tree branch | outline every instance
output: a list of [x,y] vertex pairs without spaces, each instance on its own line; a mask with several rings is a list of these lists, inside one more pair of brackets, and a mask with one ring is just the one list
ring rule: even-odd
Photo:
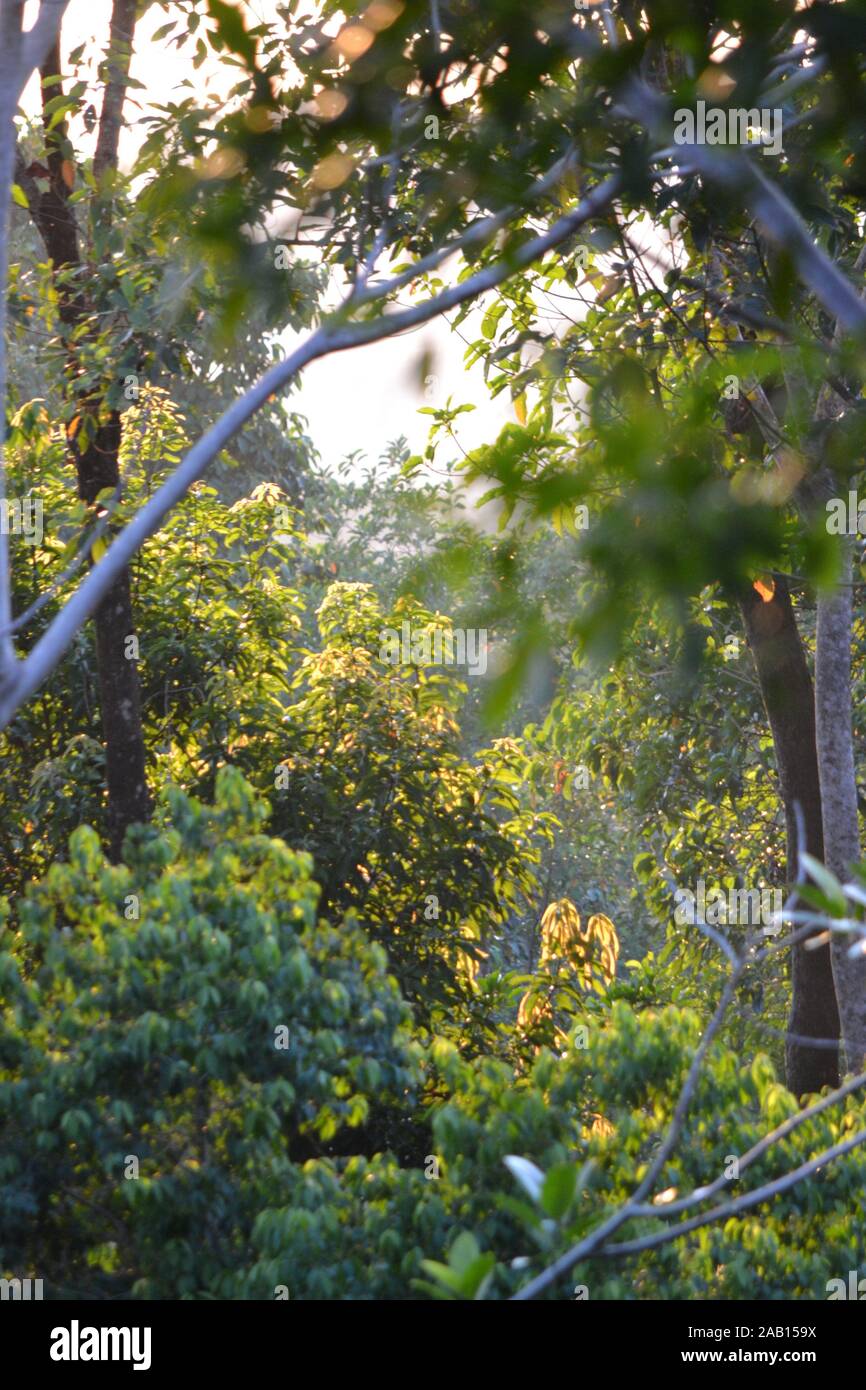
[[689,167],[710,181],[737,192],[759,223],[765,235],[789,254],[801,278],[831,315],[849,332],[860,335],[866,333],[866,306],[851,284],[834,263],[813,240],[805,224],[790,200],[760,170],[753,161],[742,155],[728,153],[721,155],[707,147],[691,145],[680,147],[684,158],[677,157],[681,168]]
[[107,170],[116,168],[123,107],[128,86],[138,0],[114,0],[111,16],[108,55],[106,60],[107,74],[94,159],[94,174],[98,183]]
[[[104,556],[85,578],[24,661],[19,662],[12,681],[0,693],[0,729],[6,726],[18,708],[46,679],[83,625],[143,543],[158,530],[165,516],[203,474],[232,437],[274,393],[284,390],[311,361],[388,337],[417,326],[487,292],[564,241],[610,205],[621,188],[620,176],[613,174],[545,232],[520,246],[506,259],[502,259],[419,305],[361,323],[345,323],[345,317],[356,305],[347,303],[290,355],[270,369],[244,396],[234,403],[189,452],[179,466],[117,536]],[[391,292],[389,284],[381,292]]]
[[674,1114],[664,1139],[650,1167],[632,1197],[591,1232],[513,1296],[513,1301],[528,1301],[582,1260],[595,1253],[620,1226],[630,1219],[652,1187],[674,1147],[696,1086],[705,1055],[723,1020],[745,967],[743,958],[729,976],[715,1012],[696,1052],[680,1094]]
[[[682,1118],[699,1061],[705,1051],[713,1028],[727,1007],[726,995],[740,976],[734,971],[692,1066],[662,1148],[636,1193],[605,1222],[513,1296],[513,1301],[525,1301],[541,1291],[557,1278],[587,1257],[604,1258],[630,1255],[663,1245],[697,1228],[726,1219],[783,1193],[830,1162],[866,1142],[866,1128],[823,1151],[781,1177],[666,1229],[628,1242],[606,1244],[606,1237],[628,1220],[651,1217],[660,1219],[683,1210],[716,1194],[727,1180],[724,1176],[665,1207],[650,1206],[639,1200],[649,1188],[669,1155],[677,1133],[677,1120]],[[840,1101],[862,1086],[866,1080],[865,1071],[788,1119],[754,1145],[740,1161],[740,1168],[752,1163],[799,1126]]]
[[[59,35],[63,17],[69,0],[41,0],[40,7],[33,27],[23,35],[18,85],[15,97],[16,104],[33,71],[41,65]],[[16,5],[14,0],[2,0],[4,7],[8,5],[20,9],[21,5]]]
[[632,1241],[610,1245],[597,1253],[604,1258],[636,1253],[668,1243],[681,1235],[705,1225],[726,1219],[781,1194],[830,1162],[866,1142],[866,1128],[847,1139],[825,1150],[782,1177],[667,1229]]

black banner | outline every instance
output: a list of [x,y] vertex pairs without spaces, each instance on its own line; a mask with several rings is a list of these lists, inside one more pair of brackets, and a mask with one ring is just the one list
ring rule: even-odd
[[[323,1371],[330,1375],[343,1354],[355,1363],[370,1351],[369,1335],[393,1313],[393,1308],[380,1312],[369,1302],[334,1303],[290,1302],[267,1308],[260,1304],[203,1302],[94,1304],[8,1300],[0,1304],[0,1323],[6,1348],[14,1348],[23,1369],[47,1374],[52,1381],[126,1374],[139,1378],[189,1372],[263,1372],[268,1365],[296,1368],[299,1351],[307,1359],[321,1354]],[[425,1341],[425,1368],[431,1346],[452,1358],[458,1345],[477,1349],[485,1358],[514,1345],[513,1337],[552,1331],[568,1335],[575,1357],[598,1356],[616,1368],[665,1375],[676,1369],[701,1377],[708,1368],[758,1368],[771,1373],[797,1368],[825,1375],[855,1358],[861,1346],[863,1325],[855,1310],[837,1306],[841,1299],[824,1302],[679,1303],[663,1302],[532,1303],[500,1324],[501,1303],[470,1308],[439,1303],[406,1303],[400,1313],[401,1328],[416,1324],[426,1337],[453,1329],[460,1343]],[[348,1338],[333,1337],[345,1327]]]

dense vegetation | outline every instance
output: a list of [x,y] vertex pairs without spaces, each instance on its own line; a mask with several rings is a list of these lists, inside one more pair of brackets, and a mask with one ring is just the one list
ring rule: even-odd
[[[249,8],[212,0],[145,6],[114,0],[109,33],[70,52],[74,0],[58,33],[49,20],[33,53],[7,4],[0,76],[0,181],[8,206],[4,372],[6,498],[42,521],[30,535],[4,502],[0,570],[0,1278],[43,1278],[47,1297],[100,1299],[821,1299],[859,1263],[866,1235],[861,1146],[866,1139],[866,877],[859,832],[864,656],[862,533],[827,522],[858,493],[864,449],[866,10],[859,0],[585,4],[390,0]],[[421,454],[383,437],[379,459],[322,460],[290,392],[307,360],[379,339],[447,314],[456,353],[513,403],[513,419],[480,449],[461,448],[461,418],[474,401],[441,398],[429,361],[417,363],[430,436]],[[732,148],[672,145],[674,112],[697,104],[779,114],[784,144],[768,153],[768,127]],[[129,61],[171,47],[185,58],[191,85],[160,103]],[[18,105],[34,66],[42,98]]]

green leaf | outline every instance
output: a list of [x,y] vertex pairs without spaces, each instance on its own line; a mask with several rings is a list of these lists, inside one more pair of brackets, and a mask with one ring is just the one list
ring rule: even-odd
[[472,1233],[462,1232],[455,1240],[449,1251],[449,1263],[451,1268],[456,1270],[461,1274],[478,1259],[480,1252],[476,1238]]
[[240,55],[250,67],[254,66],[256,47],[244,25],[240,10],[222,0],[208,0],[208,11],[217,24],[219,36],[231,51]]
[[495,1257],[493,1253],[488,1252],[477,1259],[463,1272],[462,1291],[465,1297],[475,1300],[482,1299],[492,1279],[493,1271],[495,1267]]
[[422,1259],[421,1267],[454,1294],[459,1295],[462,1289],[462,1278],[461,1273],[442,1263],[426,1259]]
[[800,858],[803,865],[822,891],[833,910],[842,915],[846,912],[846,904],[844,894],[838,880],[832,872],[816,858],[806,852],[802,852]]
[[553,1166],[546,1175],[541,1192],[541,1204],[546,1214],[555,1220],[560,1220],[568,1210],[574,1197],[577,1177],[577,1170],[574,1165],[566,1163]]

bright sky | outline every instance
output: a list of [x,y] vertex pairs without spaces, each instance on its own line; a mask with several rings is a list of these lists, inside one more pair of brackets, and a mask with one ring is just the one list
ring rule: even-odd
[[[450,394],[456,403],[473,403],[477,409],[460,417],[457,432],[461,447],[467,451],[494,439],[505,422],[516,417],[506,393],[490,402],[479,365],[467,370],[463,362],[463,344],[441,319],[409,334],[315,362],[305,371],[299,388],[290,398],[291,407],[308,418],[310,435],[326,466],[331,466],[357,448],[376,458],[389,441],[405,434],[414,453],[424,450],[430,419],[417,413],[420,406],[443,406]],[[180,50],[163,40],[155,45],[151,35],[168,21],[172,12],[153,4],[137,24],[132,76],[146,85],[129,96],[124,114],[128,123],[121,142],[121,162],[130,160],[139,141],[134,122],[143,115],[148,104],[181,99],[180,84],[190,78],[197,93],[213,90],[221,74],[218,63],[206,62],[196,71],[191,67],[192,47]],[[62,28],[63,59],[81,44],[87,45],[85,58],[97,62],[107,42],[111,0],[71,0]],[[38,80],[34,75],[21,104],[30,115],[37,113],[40,103]],[[71,126],[76,148],[88,154],[96,136],[87,134],[79,121]],[[256,0],[249,8],[262,19],[275,7],[274,0]],[[478,336],[479,310],[460,329],[468,339]],[[427,388],[420,379],[420,362],[426,352],[430,358]],[[32,0],[25,12],[25,25],[32,23]]]
[[[423,452],[431,418],[417,413],[420,407],[441,407],[451,395],[454,404],[472,403],[477,409],[461,416],[454,426],[461,448],[467,452],[494,439],[505,422],[516,417],[506,392],[490,402],[479,365],[467,371],[462,362],[463,344],[444,322],[436,321],[410,333],[315,362],[306,369],[300,390],[292,397],[292,405],[309,418],[310,433],[326,464],[333,464],[352,450],[360,448],[370,457],[377,457],[387,442],[405,434],[413,453]],[[461,331],[477,336],[479,315],[461,325]],[[421,362],[425,352],[430,354],[430,365],[422,383]]]

